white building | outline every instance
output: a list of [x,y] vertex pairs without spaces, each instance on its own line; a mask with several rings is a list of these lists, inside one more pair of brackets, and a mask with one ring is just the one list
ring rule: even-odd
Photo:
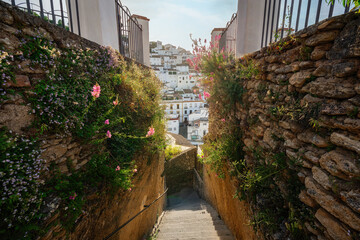
[[194,79],[191,79],[189,74],[180,74],[178,75],[177,88],[180,89],[192,89],[196,84]]
[[167,120],[166,127],[167,132],[170,132],[175,134],[179,134],[179,116],[176,114],[166,115]]
[[[115,0],[111,0],[71,0],[66,2],[66,8],[69,9],[69,3],[71,4],[72,10],[70,16],[72,23],[72,32],[78,34],[87,39],[97,43],[103,46],[110,46],[119,51],[119,34],[117,12],[119,9]],[[149,51],[149,19],[143,16],[137,15],[132,15],[132,18],[137,20],[142,29],[142,52],[143,58],[141,63],[150,66]],[[134,33],[131,29],[129,32],[129,38],[134,37]],[[130,51],[135,50],[130,47]],[[78,9],[74,7],[78,5]]]
[[161,106],[163,104],[166,115],[177,114],[179,115],[179,119],[180,123],[187,122],[189,121],[189,115],[196,111],[198,111],[205,106],[205,102],[201,100],[188,101],[184,100],[180,99],[182,100],[166,100],[162,101]]
[[208,121],[209,114],[208,109],[203,108],[203,109],[197,111],[189,115],[189,124],[187,128],[187,132],[188,140],[192,141],[193,144],[197,145],[202,144],[203,137],[208,133],[209,123],[209,119]]

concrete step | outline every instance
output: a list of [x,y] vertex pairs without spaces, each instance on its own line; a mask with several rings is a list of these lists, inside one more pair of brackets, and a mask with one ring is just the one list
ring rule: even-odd
[[[177,231],[177,229],[182,229],[187,228],[185,229],[190,229],[194,228],[195,229],[199,229],[199,223],[187,222],[180,222],[178,223],[167,223],[162,226],[162,230],[172,229],[175,231]],[[217,224],[209,222],[208,223],[210,224],[206,224],[202,223],[201,225],[201,229],[228,229],[226,225],[221,221]]]
[[170,197],[170,206],[164,214],[159,227],[159,231],[156,239],[161,240],[234,240],[233,236],[223,221],[219,217],[215,209],[202,200],[200,200],[196,193],[188,189]]
[[231,236],[194,236],[190,237],[176,236],[162,236],[158,235],[157,240],[236,240]]
[[224,222],[220,219],[210,219],[204,218],[206,219],[201,219],[197,218],[197,219],[192,218],[185,221],[184,222],[181,218],[180,222],[179,219],[172,219],[162,220],[162,223],[165,223],[165,221],[167,225],[174,225],[185,224],[190,223],[194,225],[195,224],[199,224],[203,225],[204,224],[208,224],[215,225],[224,224]]
[[208,235],[210,234],[218,236],[231,236],[231,235],[230,231],[226,228],[227,229],[203,228],[199,229],[199,227],[197,228],[193,228],[173,229],[161,229],[160,232],[163,235],[170,235],[177,234],[180,236],[199,235]]

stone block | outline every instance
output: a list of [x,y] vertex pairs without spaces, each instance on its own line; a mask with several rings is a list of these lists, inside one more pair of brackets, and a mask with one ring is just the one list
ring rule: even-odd
[[13,17],[8,10],[2,7],[1,6],[0,11],[1,21],[9,25],[12,25],[14,21],[14,18]]
[[343,63],[338,63],[333,65],[332,70],[332,74],[336,76],[337,77],[345,77],[350,76],[357,73],[358,67],[356,63],[354,62],[341,62]]
[[330,64],[320,64],[322,65],[318,66],[312,74],[313,76],[320,77],[330,76],[330,75],[332,71],[332,65]]
[[332,185],[328,173],[327,175],[326,171],[325,171],[318,167],[314,166],[313,168],[312,166],[312,171],[313,177],[319,184],[327,190],[331,190],[332,189]]
[[357,160],[349,153],[344,151],[338,150],[334,150],[332,151],[327,153],[322,156],[319,161],[320,162],[320,166],[334,176],[338,177],[342,179],[349,180],[354,177],[359,177],[360,175],[360,169],[358,165]]
[[350,240],[353,238],[348,233],[349,229],[345,228],[343,224],[342,224],[330,214],[323,209],[321,208],[319,209],[318,209],[315,215],[315,216],[319,221],[326,229],[331,238],[337,240]]
[[316,146],[321,148],[328,147],[329,145],[327,141],[322,137],[309,130],[306,131],[297,135],[297,138],[301,141],[305,142],[306,143],[310,143],[316,145]]
[[332,78],[328,79],[323,77],[320,77],[304,86],[301,90],[301,92],[304,92],[314,94],[323,97],[342,99],[345,99],[350,98],[355,96],[356,94],[354,87],[354,80],[352,79],[346,79],[346,80],[338,78]]
[[310,197],[306,192],[305,190],[301,190],[300,195],[299,193],[299,198],[301,202],[302,202],[308,206],[312,208],[316,208],[314,207],[318,206],[317,202]]
[[330,42],[334,40],[338,36],[339,32],[338,30],[333,30],[335,31],[331,31],[318,33],[312,36],[305,41],[305,44],[308,46],[316,46],[321,44]]
[[34,115],[29,114],[31,111],[31,107],[27,105],[5,104],[1,110],[0,108],[0,126],[5,126],[10,130],[11,130],[17,133],[23,133],[22,129],[27,127],[30,126],[34,119]]
[[16,75],[15,77],[15,81],[13,82],[11,81],[6,83],[6,87],[31,87],[31,84],[28,76],[24,75]]
[[347,24],[341,32],[338,38],[335,39],[333,47],[331,49],[326,55],[328,59],[339,59],[344,58],[359,57],[360,55],[360,27],[359,29],[360,22],[360,18],[356,18]]
[[67,151],[67,146],[63,144],[59,144],[59,145],[52,146],[46,149],[42,154],[42,158],[52,160],[60,160],[60,159]]
[[352,228],[360,232],[360,219],[357,214],[352,211],[351,209],[340,202],[333,197],[330,192],[328,192],[321,187],[317,185],[313,179],[308,176],[305,180],[305,185],[307,189],[307,194],[313,198],[318,204],[338,219],[347,224]]
[[355,137],[352,138],[347,136],[343,134],[334,132],[335,133],[332,133],[330,137],[330,141],[336,145],[352,150],[360,154],[360,139],[356,139]]
[[355,211],[359,213],[360,213],[360,189],[352,189],[351,191],[347,192],[344,191],[340,192],[341,198],[345,203]]
[[289,82],[290,84],[295,86],[299,88],[303,86],[307,79],[309,79],[311,76],[312,71],[303,71],[295,73],[290,77]]

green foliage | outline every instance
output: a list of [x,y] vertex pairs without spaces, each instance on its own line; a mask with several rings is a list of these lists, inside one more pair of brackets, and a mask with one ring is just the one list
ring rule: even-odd
[[[1,52],[2,83],[13,79],[16,69],[15,62],[29,60],[29,68],[46,70],[44,78],[39,79],[32,89],[32,93],[23,95],[31,103],[35,119],[31,127],[31,134],[36,137],[32,139],[18,136],[1,130],[0,139],[1,159],[4,159],[0,170],[5,186],[14,176],[23,181],[28,192],[24,194],[22,188],[13,190],[12,186],[7,187],[12,191],[20,191],[20,197],[14,192],[7,193],[0,202],[1,214],[6,214],[5,223],[1,222],[2,229],[8,230],[0,232],[1,238],[11,231],[24,237],[25,232],[38,233],[39,229],[27,230],[42,216],[39,211],[45,197],[56,196],[61,197],[60,214],[61,224],[69,231],[73,230],[74,223],[81,215],[89,193],[108,191],[114,192],[120,189],[131,189],[133,176],[137,173],[135,158],[139,152],[153,154],[165,148],[163,112],[159,104],[160,96],[160,83],[151,70],[124,60],[120,54],[111,49],[102,48],[97,50],[60,48],[52,42],[40,36],[29,38],[23,38],[19,51],[13,54]],[[66,164],[71,174],[63,174],[55,165],[51,167],[48,174],[52,178],[43,185],[39,185],[38,180],[41,168],[37,136],[52,135],[70,135],[91,151],[91,160],[80,170],[75,171],[72,159],[67,159]],[[92,95],[93,88],[97,83],[100,87],[100,93],[98,97]],[[155,129],[155,134],[149,137],[145,136],[151,126]],[[21,163],[25,164],[32,170],[24,171]],[[5,91],[6,98],[12,89]],[[13,157],[7,162],[7,154]],[[111,133],[111,138],[107,132]]]
[[172,159],[174,157],[180,153],[181,153],[181,147],[177,146],[168,145],[165,150],[165,159],[168,160]]
[[0,223],[1,228],[0,235],[3,238],[10,238],[15,237],[5,230],[15,228],[19,231],[14,236],[27,236],[26,231],[30,226],[30,222],[36,219],[40,207],[42,202],[43,194],[40,190],[42,185],[40,178],[40,171],[44,170],[43,160],[40,157],[40,152],[39,145],[35,139],[28,138],[24,136],[14,135],[2,128],[0,130],[0,182],[2,190],[0,196],[0,216],[2,220]]
[[[360,0],[338,0],[339,3],[340,1],[343,5],[345,7],[351,4],[351,3],[355,5],[355,9],[356,8],[360,6]],[[334,4],[334,0],[327,0],[325,1],[329,4]],[[360,12],[360,8],[358,12],[359,14]]]
[[[259,229],[270,235],[281,232],[283,237],[294,239],[308,239],[303,230],[303,225],[312,215],[305,205],[297,198],[303,186],[296,175],[296,171],[291,169],[295,169],[299,166],[297,159],[289,159],[282,149],[277,152],[267,152],[259,146],[252,149],[247,148],[243,142],[243,123],[239,121],[234,113],[248,108],[244,103],[248,95],[245,89],[245,84],[256,79],[259,72],[255,62],[244,58],[237,62],[227,55],[222,56],[222,52],[211,52],[204,55],[198,65],[201,71],[206,77],[202,84],[209,89],[211,96],[208,100],[211,112],[211,128],[203,145],[204,157],[201,157],[203,163],[210,165],[212,171],[216,172],[219,177],[225,177],[225,169],[229,169],[229,174],[238,180],[238,188],[235,197],[249,202],[254,214],[252,224],[255,230]],[[307,105],[303,106],[298,102],[299,96],[294,96],[295,100],[288,104],[275,106],[269,109],[274,118],[292,120],[308,125],[310,118],[316,118],[318,113],[318,106]],[[269,92],[265,85],[259,84],[256,90],[260,101],[269,93],[274,103],[280,98],[280,93]],[[274,51],[281,52],[291,47],[295,40],[291,39],[280,43]],[[258,116],[248,117],[247,121],[248,125],[255,125],[259,120]],[[284,141],[283,137],[271,136],[277,141]]]

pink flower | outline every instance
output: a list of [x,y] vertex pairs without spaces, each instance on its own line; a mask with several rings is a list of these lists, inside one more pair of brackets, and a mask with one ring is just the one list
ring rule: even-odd
[[223,118],[223,119],[220,120],[223,122],[227,121]]
[[120,167],[118,165],[117,168],[116,167],[115,171],[120,171]]
[[93,97],[98,98],[100,95],[100,90],[101,92],[100,86],[97,82],[93,87],[93,91],[91,93]]
[[115,106],[119,104],[117,103],[119,103],[117,99],[114,101],[113,102],[113,103]]
[[194,89],[193,92],[196,93],[196,89]]
[[137,169],[134,169],[133,172],[136,173],[137,173]]
[[153,127],[149,127],[149,130],[146,136],[147,137],[149,137],[155,134],[155,129]]
[[211,96],[210,93],[209,93],[205,91],[204,90],[204,94],[203,92],[205,98],[209,98]]
[[77,195],[75,191],[74,196],[69,196],[70,201],[71,200],[74,200],[75,199]]
[[109,125],[109,119],[107,119],[106,121],[105,119],[105,124],[108,125]]
[[202,100],[202,96],[200,92],[199,97],[199,99]]
[[110,138],[112,137],[111,132],[108,130],[106,134],[107,137]]
[[129,188],[128,191],[132,191],[132,188]]

